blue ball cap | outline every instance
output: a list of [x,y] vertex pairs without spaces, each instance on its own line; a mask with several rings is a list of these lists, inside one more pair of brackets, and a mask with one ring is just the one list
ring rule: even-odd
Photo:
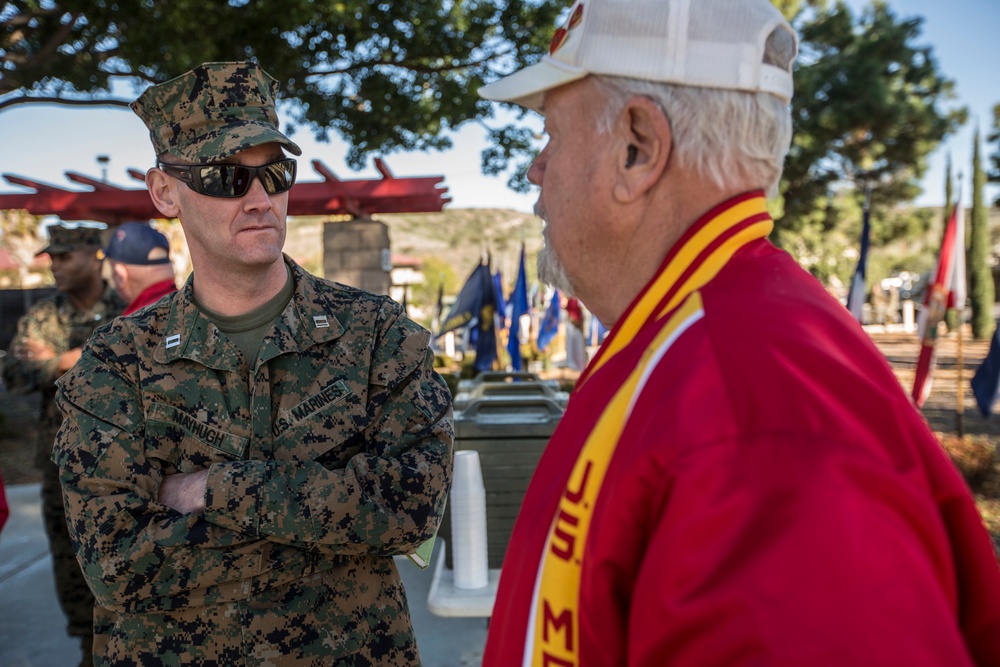
[[[121,225],[112,232],[110,242],[103,252],[106,257],[126,264],[137,265],[144,265],[165,264],[170,262],[169,253],[169,242],[165,235],[145,223],[129,222]],[[164,248],[169,255],[153,259],[149,258],[150,252],[155,248]]]

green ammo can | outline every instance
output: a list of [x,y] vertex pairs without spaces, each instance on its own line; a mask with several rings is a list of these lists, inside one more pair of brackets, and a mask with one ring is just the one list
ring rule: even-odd
[[542,396],[553,399],[564,409],[569,397],[567,392],[559,391],[559,382],[541,380],[535,374],[526,372],[482,372],[474,380],[460,380],[454,400],[454,408],[456,413],[474,401],[487,398],[496,399],[519,398]]

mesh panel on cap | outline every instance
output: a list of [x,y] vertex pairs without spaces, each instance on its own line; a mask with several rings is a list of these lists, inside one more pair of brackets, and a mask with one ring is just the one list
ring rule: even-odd
[[[764,74],[760,68],[764,65],[774,65],[787,72],[791,72],[791,63],[795,55],[795,36],[780,26],[780,17],[771,5],[729,0],[695,0],[691,2],[687,35],[688,43],[689,81],[694,84],[732,86],[736,84],[743,89],[771,88],[775,83],[775,74]],[[764,46],[770,40],[773,50],[769,55]]]
[[[662,46],[666,35],[675,35],[671,12],[677,3],[666,3],[661,0],[610,0],[584,6],[590,13],[587,18],[585,39],[588,45],[580,64],[586,70],[597,73],[608,73],[633,77],[657,79],[662,76],[675,73],[678,47],[674,39],[669,39],[672,53],[658,60],[651,58],[650,53],[664,52]],[[635,47],[627,49],[621,48],[624,42]],[[609,72],[608,63],[614,63],[613,71]]]
[[759,44],[764,40],[759,31],[761,24],[766,20],[754,6],[740,2],[720,2],[716,0],[695,0],[691,3],[688,30],[688,40],[718,42],[729,44]]

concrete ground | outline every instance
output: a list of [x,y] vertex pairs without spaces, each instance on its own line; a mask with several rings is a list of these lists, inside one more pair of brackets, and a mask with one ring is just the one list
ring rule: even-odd
[[[0,536],[0,664],[4,667],[76,667],[80,659],[79,643],[65,634],[65,620],[57,602],[46,538],[42,524],[38,484],[11,485],[6,489],[11,515]],[[429,613],[426,603],[434,566],[421,571],[406,559],[398,559],[397,563],[408,594],[412,619],[425,667],[464,667],[480,665],[488,622],[482,618],[440,618]]]

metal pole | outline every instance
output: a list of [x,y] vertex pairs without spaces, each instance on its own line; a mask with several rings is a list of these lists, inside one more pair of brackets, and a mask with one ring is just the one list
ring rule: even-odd
[[963,372],[964,368],[963,351],[963,335],[964,305],[958,308],[958,325],[957,354],[957,394],[956,419],[957,433],[960,438],[964,436],[964,389]]

